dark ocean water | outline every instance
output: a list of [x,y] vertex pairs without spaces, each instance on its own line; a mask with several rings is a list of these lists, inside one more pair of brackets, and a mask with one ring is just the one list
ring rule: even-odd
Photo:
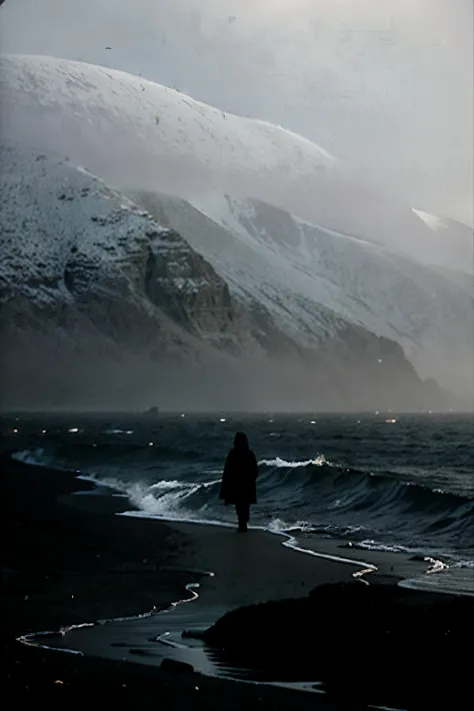
[[261,467],[258,483],[259,504],[253,508],[252,523],[277,531],[297,530],[349,540],[362,548],[386,550],[406,550],[443,559],[453,568],[474,568],[474,416],[350,415],[335,417],[266,415],[164,416],[152,420],[139,415],[51,416],[42,415],[2,418],[3,445],[18,449],[17,458],[32,464],[73,471],[119,490],[146,516],[170,519],[234,523],[234,513],[217,499],[223,462],[237,428],[246,431]]

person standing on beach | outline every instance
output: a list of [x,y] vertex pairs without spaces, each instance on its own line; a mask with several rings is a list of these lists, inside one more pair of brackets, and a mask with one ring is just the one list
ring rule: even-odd
[[223,499],[226,505],[235,505],[238,521],[238,532],[246,532],[250,514],[250,505],[257,503],[256,492],[256,480],[258,476],[258,466],[254,452],[250,449],[247,436],[242,432],[237,432],[234,438],[234,446],[227,455],[220,490],[220,499]]

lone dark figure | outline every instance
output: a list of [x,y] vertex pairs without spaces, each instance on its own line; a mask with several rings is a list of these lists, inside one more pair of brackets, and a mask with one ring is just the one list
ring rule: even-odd
[[254,452],[250,450],[247,436],[241,432],[237,432],[234,438],[234,447],[229,453],[226,459],[220,491],[220,498],[224,500],[226,505],[235,505],[238,521],[238,532],[246,532],[250,513],[250,505],[257,503],[256,492],[256,480],[258,476],[258,466]]

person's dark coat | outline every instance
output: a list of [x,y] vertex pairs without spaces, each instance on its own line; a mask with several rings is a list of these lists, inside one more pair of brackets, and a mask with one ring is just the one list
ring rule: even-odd
[[229,453],[226,459],[220,491],[220,498],[224,500],[226,505],[233,504],[253,504],[257,503],[256,489],[256,480],[258,476],[258,467],[255,455],[250,449],[248,444],[247,437],[242,433],[237,433],[234,442],[234,447]]

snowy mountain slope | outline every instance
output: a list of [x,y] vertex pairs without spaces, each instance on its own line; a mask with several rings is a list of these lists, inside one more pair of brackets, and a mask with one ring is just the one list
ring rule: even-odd
[[469,274],[455,270],[451,270],[447,268],[435,267],[433,268],[440,273],[448,281],[454,284],[459,288],[466,292],[468,295],[472,296],[474,292],[474,276]]
[[[196,101],[174,90],[120,71],[57,58],[5,54],[2,58],[2,92],[11,104],[20,106],[23,110],[31,108],[49,113],[49,120],[61,129],[65,119],[74,118],[86,128],[112,130],[138,145],[142,140],[152,153],[186,158],[191,154],[198,163],[217,162],[245,173],[264,169],[270,173],[277,168],[283,159],[287,162],[294,176],[319,168],[332,169],[337,163],[328,153],[308,140],[266,122],[225,114],[218,109]],[[58,107],[63,113],[55,118],[51,113]],[[7,118],[11,115],[8,106],[4,112]],[[61,143],[61,137],[56,134],[56,141]]]
[[432,266],[459,272],[472,277],[474,270],[474,236],[473,229],[454,220],[415,209],[412,210],[428,227],[432,233],[426,244],[427,251],[422,260]]
[[229,220],[221,224],[187,202],[175,197],[142,192],[133,194],[135,199],[165,224],[175,225],[198,252],[205,256],[229,285],[231,291],[242,304],[266,310],[287,334],[303,346],[323,344],[353,323],[353,316],[347,312],[343,314],[337,303],[333,289],[328,279],[324,279],[316,293],[318,286],[308,268],[293,265],[282,258],[278,248],[256,240],[236,222]]
[[[398,345],[319,307],[322,315],[327,315],[328,331],[317,348],[310,348],[277,325],[264,300],[236,299],[225,280],[181,235],[119,192],[83,169],[25,146],[0,144],[1,247],[0,284],[0,325],[2,340],[0,377],[3,403],[19,406],[142,406],[158,400],[163,407],[211,409],[352,409],[386,407],[415,408],[437,406],[447,402],[436,388],[421,381]],[[281,306],[297,315],[297,299]]]
[[246,342],[242,334],[236,335],[237,314],[232,314],[232,305],[227,287],[210,266],[175,232],[158,224],[152,217],[119,192],[110,188],[87,171],[25,147],[1,144],[0,192],[2,212],[0,286],[3,320],[8,309],[17,310],[18,303],[28,304],[22,320],[41,312],[57,312],[58,305],[71,312],[74,321],[52,324],[67,340],[74,331],[73,323],[80,321],[80,332],[97,336],[97,345],[118,353],[123,343],[131,351],[141,352],[144,347],[161,353],[200,350],[204,341],[219,348],[239,349]]
[[290,336],[302,344],[322,343],[336,334],[345,323],[355,323],[378,335],[393,339],[400,344],[423,377],[434,377],[445,386],[461,392],[472,385],[473,340],[472,317],[474,310],[474,294],[456,285],[432,269],[393,254],[378,245],[304,222],[281,210],[257,201],[241,201],[215,195],[200,210],[177,198],[148,195],[137,196],[137,200],[183,235],[213,266],[229,285],[231,291],[241,303],[257,303],[266,308]]
[[351,183],[345,176],[344,167],[314,143],[283,129],[261,121],[226,114],[170,89],[119,71],[56,58],[5,54],[0,61],[2,135],[27,142],[43,150],[50,149],[85,165],[95,173],[115,184],[174,194],[187,199],[202,198],[215,189],[242,198],[254,198],[276,205],[309,221],[380,242],[430,263],[434,258],[439,266],[466,271],[471,243],[463,229],[456,231],[457,248],[445,247],[453,235],[452,226],[442,234],[442,244],[433,250],[435,233],[410,207]]
[[428,213],[424,211],[412,208],[413,212],[419,216],[421,220],[431,228],[435,232],[441,229],[446,228],[446,225],[439,216]]

